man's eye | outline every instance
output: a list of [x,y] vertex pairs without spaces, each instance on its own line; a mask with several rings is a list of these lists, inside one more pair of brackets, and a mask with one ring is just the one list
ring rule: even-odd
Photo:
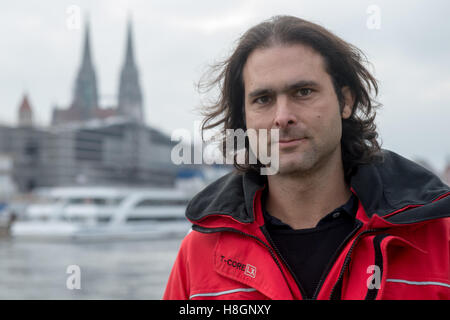
[[268,96],[263,96],[256,98],[254,101],[254,103],[261,104],[266,104],[270,102],[270,97]]
[[297,96],[307,96],[311,94],[313,90],[308,88],[300,88],[302,89],[298,89],[295,94]]

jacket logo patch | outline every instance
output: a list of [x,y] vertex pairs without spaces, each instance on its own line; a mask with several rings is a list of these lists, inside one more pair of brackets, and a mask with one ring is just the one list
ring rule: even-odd
[[257,277],[256,276],[256,267],[253,266],[249,264],[247,264],[245,270],[244,274],[253,278]]
[[245,264],[235,260],[231,259],[227,259],[225,256],[221,255],[221,262],[228,266],[229,267],[237,269],[237,270],[242,272],[243,271],[245,275],[254,278],[256,277],[256,267],[253,266],[249,264]]

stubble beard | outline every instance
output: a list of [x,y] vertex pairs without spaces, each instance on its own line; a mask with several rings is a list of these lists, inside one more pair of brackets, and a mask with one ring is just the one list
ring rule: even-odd
[[[324,146],[320,147],[313,144],[306,150],[301,151],[299,150],[295,150],[290,154],[283,154],[280,151],[279,168],[279,176],[308,176],[318,171],[331,159],[333,154],[339,146],[339,144],[332,146]],[[308,141],[310,144],[312,141]]]

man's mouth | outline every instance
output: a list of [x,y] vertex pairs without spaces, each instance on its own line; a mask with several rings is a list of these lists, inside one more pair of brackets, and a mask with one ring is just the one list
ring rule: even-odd
[[279,140],[279,144],[280,148],[286,147],[290,147],[298,144],[305,140],[307,138],[298,138],[294,139],[281,139]]
[[294,141],[299,140],[302,138],[297,138],[295,139],[280,139],[279,142],[284,143]]

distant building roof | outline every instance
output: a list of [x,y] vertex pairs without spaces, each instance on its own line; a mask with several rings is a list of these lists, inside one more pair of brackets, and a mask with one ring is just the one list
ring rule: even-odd
[[32,109],[28,99],[28,95],[26,94],[24,94],[22,101],[19,108],[19,112],[32,112]]
[[23,98],[18,111],[18,121],[20,126],[32,126],[33,124],[33,114],[30,102],[29,103],[28,95],[24,94]]

